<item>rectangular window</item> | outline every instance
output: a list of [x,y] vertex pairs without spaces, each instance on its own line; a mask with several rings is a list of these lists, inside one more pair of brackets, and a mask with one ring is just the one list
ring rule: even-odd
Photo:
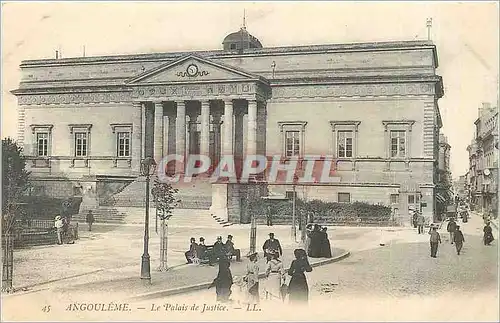
[[390,134],[390,141],[391,139],[390,145],[391,157],[405,157],[406,155],[406,131],[401,131],[397,130],[399,131],[391,131]]
[[338,193],[338,202],[341,203],[350,203],[350,193]]
[[391,194],[390,197],[390,203],[393,204],[399,204],[399,194]]
[[130,133],[128,132],[118,132],[117,135],[117,153],[118,157],[130,157],[130,148],[131,144],[130,139]]
[[414,204],[415,202],[415,196],[413,195],[408,195],[408,204]]
[[352,157],[353,155],[353,132],[351,131],[338,131],[337,134],[337,156],[340,157]]
[[285,136],[285,155],[286,157],[290,157],[299,156],[300,154],[300,132],[298,131],[286,131]]
[[87,155],[87,133],[85,132],[76,132],[75,135],[75,156],[80,157],[86,157]]
[[47,133],[37,133],[37,156],[48,156],[48,150],[49,134]]

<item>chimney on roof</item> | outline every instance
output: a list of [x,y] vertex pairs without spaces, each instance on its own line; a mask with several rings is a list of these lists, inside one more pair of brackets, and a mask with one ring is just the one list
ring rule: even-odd
[[57,49],[55,52],[55,59],[58,59],[59,57],[59,52]]

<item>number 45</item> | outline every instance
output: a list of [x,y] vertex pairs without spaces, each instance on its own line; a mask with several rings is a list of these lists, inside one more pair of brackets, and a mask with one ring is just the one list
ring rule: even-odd
[[46,312],[50,312],[51,308],[51,306],[49,305],[47,305],[43,307],[42,310],[42,311],[48,313]]

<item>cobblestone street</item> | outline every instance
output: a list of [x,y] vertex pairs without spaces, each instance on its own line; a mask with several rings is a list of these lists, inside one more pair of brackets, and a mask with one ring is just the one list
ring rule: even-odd
[[[310,288],[310,304],[316,313],[312,316],[305,310],[303,318],[295,311],[293,317],[288,317],[286,304],[262,302],[259,312],[229,309],[231,317],[235,319],[240,315],[245,319],[265,319],[342,320],[401,320],[410,317],[416,320],[472,320],[481,318],[486,321],[498,318],[497,274],[498,250],[496,241],[489,247],[483,245],[481,240],[482,222],[478,216],[462,226],[466,241],[461,256],[456,255],[455,248],[450,243],[444,226],[440,231],[443,240],[436,259],[429,257],[428,234],[418,235],[415,230],[389,231],[386,235],[386,246],[379,246],[374,237],[379,235],[376,229],[363,233],[364,239],[359,238],[344,242],[352,245],[350,257],[339,262],[316,268],[307,276]],[[52,312],[44,314],[48,319],[56,316],[74,321],[74,313],[65,311],[65,306],[73,301],[84,302],[110,302],[102,288],[97,293],[78,288],[77,299],[71,290],[63,291],[59,284],[58,293],[48,290],[3,298],[3,306],[10,307],[19,306],[19,302],[30,302],[39,312],[43,305],[53,304]],[[129,313],[78,312],[79,317],[88,320],[105,320],[108,314],[115,319],[129,320],[140,316],[144,320],[167,320],[164,312],[153,313],[148,310],[153,304],[185,304],[215,304],[215,290],[211,289],[176,296],[138,301],[130,304],[134,309]],[[220,313],[207,314],[197,317],[195,312],[189,315],[173,310],[168,313],[168,320],[221,319]],[[355,228],[336,229],[351,237],[348,232],[356,232]],[[32,318],[32,312],[26,312],[25,320]],[[353,312],[353,308],[364,309]],[[134,292],[123,289],[125,293]],[[239,294],[235,286],[235,295]]]

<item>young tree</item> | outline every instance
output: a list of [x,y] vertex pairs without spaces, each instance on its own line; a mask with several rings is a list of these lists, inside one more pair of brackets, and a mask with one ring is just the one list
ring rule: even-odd
[[175,194],[178,193],[178,189],[173,188],[171,184],[161,182],[156,178],[151,192],[153,196],[157,210],[157,216],[161,219],[160,240],[160,264],[159,271],[167,271],[168,269],[167,263],[168,231],[168,221],[172,215],[173,210],[181,200],[175,200]]
[[21,212],[21,199],[29,187],[29,172],[26,171],[26,162],[22,152],[22,148],[18,146],[14,140],[8,138],[2,140],[2,241],[2,292],[13,292],[12,280],[13,270],[13,236],[16,218]]

